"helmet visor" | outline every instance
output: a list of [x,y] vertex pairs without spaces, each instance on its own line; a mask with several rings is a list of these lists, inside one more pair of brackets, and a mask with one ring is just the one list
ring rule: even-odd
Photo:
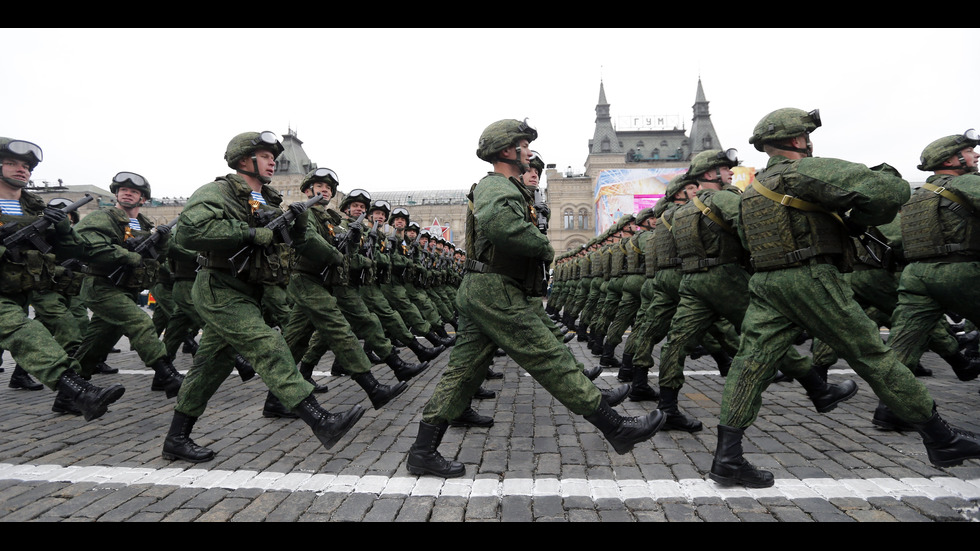
[[251,144],[255,146],[264,146],[262,145],[273,147],[280,142],[276,134],[270,131],[264,131],[260,133],[259,132],[259,136],[252,140]]
[[131,172],[124,172],[126,171],[117,173],[113,178],[112,182],[122,185],[127,183],[134,187],[141,188],[145,188],[149,186],[145,178],[138,174]]
[[406,208],[399,207],[391,211],[391,216],[393,217],[400,216],[409,219],[410,217],[409,212]]
[[339,178],[336,173],[332,170],[328,168],[319,168],[314,171],[313,176],[314,181],[327,181],[332,180],[335,185],[339,183]]
[[391,208],[390,203],[384,200],[377,200],[371,205],[370,210],[386,210],[391,213]]
[[5,145],[3,149],[15,155],[27,157],[32,155],[36,162],[41,162],[43,159],[43,154],[41,148],[34,143],[22,140],[12,140]]
[[822,126],[821,117],[820,119],[819,108],[814,110],[810,111],[807,115],[809,119],[814,125],[817,129]]

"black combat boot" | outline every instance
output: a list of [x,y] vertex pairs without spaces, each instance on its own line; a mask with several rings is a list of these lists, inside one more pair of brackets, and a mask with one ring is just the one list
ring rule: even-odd
[[632,401],[654,401],[659,400],[660,396],[658,391],[652,387],[649,383],[648,377],[650,366],[637,366],[633,365],[633,379],[631,385],[631,391],[628,398]]
[[446,349],[443,345],[438,345],[430,348],[423,345],[423,344],[413,337],[405,345],[417,356],[420,361],[426,361],[433,360],[441,354]]
[[178,372],[168,358],[162,358],[151,366],[155,373],[154,379],[151,385],[151,389],[155,390],[159,389],[165,391],[167,398],[175,397],[178,393],[183,380],[184,376]]
[[450,336],[443,326],[439,325],[434,327],[433,330],[435,334],[442,338],[444,344],[447,348],[453,346],[456,341],[456,335]]
[[10,378],[8,386],[14,389],[20,389],[34,391],[43,389],[44,385],[34,380],[19,364],[16,364]]
[[824,382],[828,381],[829,370],[829,366],[825,365],[812,364],[812,370],[817,373]]
[[[364,350],[368,358],[372,365],[377,365],[385,362],[373,351],[365,346]],[[349,375],[345,371],[344,375]]]
[[502,357],[506,356],[506,352],[502,349],[501,348],[497,348],[494,353],[495,357]]
[[915,430],[915,427],[910,423],[897,416],[889,407],[879,400],[878,404],[873,415],[872,424],[881,430],[902,432]]
[[980,459],[980,437],[973,433],[952,427],[938,414],[934,405],[932,418],[923,423],[913,424],[914,429],[922,436],[929,460],[936,467],[950,467],[958,465],[967,459]]
[[562,338],[563,343],[566,344],[570,342],[576,336],[575,333],[567,330],[564,330],[564,334]]
[[576,332],[577,336],[577,342],[585,342],[589,340],[587,333],[587,327],[583,324],[580,323],[577,328]]
[[745,460],[743,456],[742,441],[744,430],[718,424],[718,438],[716,452],[713,460],[709,477],[716,482],[725,486],[738,485],[753,488],[766,488],[774,485],[774,478],[771,472],[757,469]]
[[311,393],[294,409],[303,421],[310,427],[325,449],[330,449],[342,438],[365,413],[365,409],[358,404],[345,412],[337,414],[332,413],[322,408]]
[[73,409],[79,411],[84,417],[87,422],[100,417],[106,413],[110,404],[116,401],[124,394],[125,389],[121,384],[116,384],[103,388],[95,386],[81,378],[80,374],[69,368],[61,375],[57,384],[58,396],[56,403],[60,400],[64,403],[70,404]]
[[423,336],[428,341],[435,346],[442,346],[446,348],[454,344],[451,338],[444,339],[436,334],[433,330],[431,330]]
[[850,398],[856,394],[858,387],[854,381],[847,380],[839,384],[830,384],[823,380],[817,372],[811,368],[804,376],[798,379],[816,408],[816,412],[826,413],[835,409],[838,404]]
[[255,377],[256,373],[249,361],[244,358],[241,354],[236,354],[235,363],[235,367],[242,381],[245,382]]
[[689,354],[689,356],[692,360],[696,360],[704,356],[709,354],[708,350],[700,343],[693,348]]
[[613,389],[601,389],[600,392],[604,401],[610,406],[614,407],[622,403],[630,393],[631,385],[627,383],[620,386],[620,387]]
[[[334,362],[332,364],[330,372],[332,376],[341,376],[350,375],[350,373],[340,364],[339,359],[335,358]],[[369,359],[373,352],[370,352],[368,355]]]
[[602,347],[602,351],[600,359],[600,365],[605,368],[622,368],[622,362],[615,357],[615,351],[616,345],[609,343],[603,343]]
[[186,354],[195,355],[199,348],[199,343],[195,339],[196,333],[198,332],[190,332],[184,337],[182,348],[182,352]]
[[602,356],[603,352],[603,344],[605,337],[605,335],[596,331],[590,331],[590,340],[589,344],[591,353],[596,356]]
[[385,363],[391,368],[399,381],[408,381],[426,369],[429,365],[429,361],[424,361],[419,364],[410,364],[406,362],[393,350],[385,359]]
[[490,390],[480,386],[475,392],[473,396],[474,399],[492,399],[496,397],[495,391]]
[[577,332],[577,328],[575,324],[575,321],[570,312],[563,315],[563,322],[566,327],[572,332]]
[[929,377],[933,376],[932,370],[924,367],[919,361],[914,369],[913,368],[913,373],[915,377]]
[[216,455],[214,451],[196,444],[190,437],[192,430],[197,418],[175,411],[170,428],[164,442],[162,457],[169,460],[180,459],[194,463],[199,463],[212,460]]
[[493,417],[481,415],[470,406],[468,406],[461,415],[449,422],[450,425],[454,427],[492,427],[494,423]]
[[94,374],[115,374],[119,372],[119,369],[108,365],[104,360],[97,363],[93,371]]
[[776,374],[771,382],[771,384],[786,382],[790,382],[794,379],[781,371],[777,370]]
[[465,472],[465,467],[462,463],[444,458],[437,449],[449,425],[447,421],[439,424],[431,424],[421,421],[417,437],[409,452],[407,463],[407,470],[414,475],[431,475],[446,478],[453,478],[462,476]]
[[285,407],[277,397],[270,391],[268,391],[261,416],[268,418],[279,418],[294,419],[300,417],[296,413]]
[[352,379],[366,392],[375,410],[380,409],[394,398],[406,390],[408,385],[404,382],[400,382],[392,386],[380,384],[369,371],[352,375]]
[[633,381],[633,360],[634,354],[632,353],[624,352],[622,360],[622,364],[617,375],[617,381],[629,383]]
[[618,454],[622,455],[632,450],[635,444],[645,441],[653,437],[664,424],[665,418],[661,411],[655,410],[644,417],[625,417],[617,413],[603,398],[595,412],[584,417],[600,431]]
[[505,375],[501,372],[497,372],[492,369],[492,366],[488,366],[487,371],[485,377],[486,380],[490,380],[503,379]]
[[659,410],[665,414],[666,420],[662,430],[679,430],[693,433],[702,430],[703,426],[700,421],[683,413],[679,410],[678,403],[679,389],[660,386],[660,393]]
[[315,365],[306,363],[301,360],[301,361],[297,363],[297,368],[306,381],[314,385],[313,393],[324,393],[328,391],[328,386],[318,384],[314,381],[312,376]]
[[977,378],[980,373],[980,359],[973,359],[966,357],[961,350],[956,353],[948,356],[943,356],[944,360],[952,366],[955,376],[961,381],[970,381]]
[[721,351],[709,354],[715,361],[721,376],[726,377],[732,363],[732,357],[722,350]]
[[583,368],[583,374],[591,381],[593,381],[600,376],[603,370],[602,365],[598,365],[591,368]]

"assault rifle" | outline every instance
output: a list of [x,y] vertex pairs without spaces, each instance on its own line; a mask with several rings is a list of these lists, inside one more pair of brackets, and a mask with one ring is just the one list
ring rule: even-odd
[[[271,230],[279,235],[281,242],[291,246],[293,240],[289,234],[289,226],[298,214],[317,204],[322,198],[322,194],[317,194],[303,203],[292,203],[283,213],[262,226]],[[232,266],[233,275],[237,275],[246,269],[255,246],[254,244],[249,244],[241,249],[228,259]],[[303,205],[298,213],[291,207],[294,205]]]
[[[48,253],[54,248],[43,239],[43,232],[52,224],[48,219],[41,217],[28,225],[3,237],[2,244],[14,261],[18,261],[20,254],[20,244],[30,242],[40,253]],[[86,194],[83,198],[58,210],[66,214],[70,213],[93,200],[93,196]]]
[[537,226],[542,233],[547,233],[548,227],[548,219],[546,213],[548,209],[547,205],[544,200],[542,191],[539,188],[535,187],[534,192],[534,209],[537,214],[537,218],[536,222]]
[[[352,243],[359,243],[363,227],[362,223],[365,217],[366,213],[362,213],[357,219],[350,223],[347,232],[343,234],[338,238],[336,246],[339,251],[346,256],[351,249]],[[323,282],[327,282],[332,266],[328,264],[320,273]]]
[[[376,222],[372,224],[372,228],[368,233],[368,237],[364,246],[364,255],[373,262],[374,260],[374,250],[378,235],[377,228],[379,224]],[[369,271],[362,269],[360,274],[361,284],[366,284]]]
[[[126,248],[132,252],[138,253],[144,258],[148,257],[155,260],[159,255],[156,248],[159,244],[165,232],[160,232],[159,227],[153,229],[149,234],[141,238],[127,240],[124,244]],[[121,265],[109,274],[108,278],[113,284],[118,286],[124,281],[131,271],[132,267],[127,265]],[[173,228],[177,223],[179,218],[175,217],[172,221],[164,225],[169,230]]]
[[[534,192],[534,208],[537,214],[537,227],[543,234],[547,234],[548,226],[548,219],[546,214],[547,206],[544,201],[543,194],[539,187],[535,187]],[[541,263],[543,275],[542,278],[544,288],[547,289],[548,281],[548,275],[549,269],[547,263],[542,261]]]

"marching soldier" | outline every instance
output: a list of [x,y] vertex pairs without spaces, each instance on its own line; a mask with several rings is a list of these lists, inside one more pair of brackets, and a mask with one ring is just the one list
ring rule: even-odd
[[72,284],[73,273],[57,263],[72,258],[84,258],[84,249],[64,210],[48,205],[37,195],[25,190],[32,172],[43,159],[42,149],[33,142],[0,137],[0,350],[7,350],[24,371],[37,378],[45,386],[58,392],[52,411],[82,415],[88,421],[101,417],[124,393],[125,387],[116,384],[103,388],[93,385],[80,376],[78,363],[66,353],[63,347],[39,321],[30,319],[27,314],[30,297],[33,291],[62,291]]

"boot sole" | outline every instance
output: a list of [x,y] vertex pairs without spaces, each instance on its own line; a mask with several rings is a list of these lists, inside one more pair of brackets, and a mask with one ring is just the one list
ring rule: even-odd
[[95,408],[88,411],[82,410],[82,414],[86,421],[90,421],[98,418],[104,415],[108,410],[108,406],[118,400],[125,393],[125,388],[121,385],[116,384],[105,389],[105,393]]
[[619,446],[612,444],[613,448],[618,454],[622,455],[631,451],[635,446],[635,445],[646,441],[652,438],[662,428],[666,421],[666,415],[661,414],[660,421],[647,437],[638,440],[625,445]]
[[410,474],[418,476],[430,475],[442,478],[457,478],[463,476],[465,473],[465,468],[458,473],[446,473],[424,468],[416,467],[407,464],[407,469]]
[[396,379],[401,382],[406,382],[419,375],[425,371],[429,366],[429,362],[426,361],[419,365],[423,366],[417,371],[407,375],[403,373],[396,373]]
[[709,477],[718,484],[725,486],[740,486],[750,488],[765,488],[772,487],[776,481],[774,480],[766,482],[749,482],[737,478],[727,477],[713,473],[709,473]]
[[162,454],[162,458],[169,460],[180,460],[189,462],[194,463],[200,463],[207,462],[213,460],[216,455],[213,451],[210,457],[204,458],[196,459],[198,458],[191,458],[170,453],[164,452]]
[[826,413],[831,411],[837,407],[840,403],[845,401],[852,397],[856,394],[858,390],[858,386],[856,384],[851,392],[835,401],[830,404],[825,405],[821,407],[816,408],[816,411],[820,413]]
[[360,407],[348,420],[337,434],[327,437],[323,437],[316,435],[318,439],[326,450],[332,448],[353,426],[364,414],[366,410]]
[[402,393],[407,389],[407,384],[404,382],[399,382],[398,384],[391,388],[390,393],[385,397],[377,402],[372,401],[373,408],[376,410],[380,409]]

